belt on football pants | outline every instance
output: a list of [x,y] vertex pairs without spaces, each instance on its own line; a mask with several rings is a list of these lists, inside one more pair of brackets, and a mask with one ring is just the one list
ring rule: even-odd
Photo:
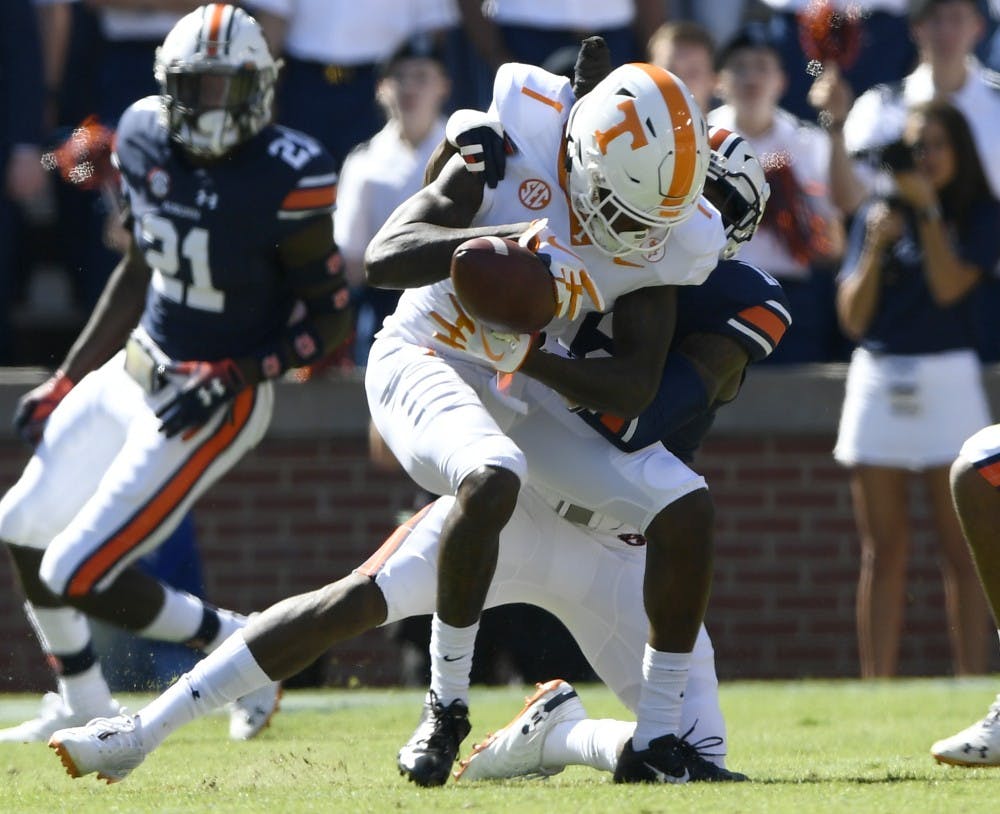
[[126,341],[124,370],[147,394],[156,394],[168,383],[163,368],[170,360],[141,329],[137,327]]
[[546,495],[545,500],[558,514],[569,522],[599,531],[615,531],[621,529],[625,524],[618,520],[607,515],[598,513],[586,508],[560,499],[556,499]]

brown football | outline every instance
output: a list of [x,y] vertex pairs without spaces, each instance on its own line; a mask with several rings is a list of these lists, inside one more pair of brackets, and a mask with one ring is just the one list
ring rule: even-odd
[[498,237],[478,237],[466,241],[457,247],[452,256],[450,274],[458,299],[469,315],[494,328],[517,333],[528,333],[539,330],[549,323],[555,315],[557,303],[554,283],[545,263],[533,253],[512,240]]

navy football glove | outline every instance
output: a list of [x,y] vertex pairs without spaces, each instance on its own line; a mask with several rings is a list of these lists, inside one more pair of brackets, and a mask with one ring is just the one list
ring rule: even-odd
[[486,186],[492,189],[504,178],[507,154],[513,154],[513,146],[505,134],[499,121],[493,120],[486,114],[479,111],[463,109],[452,114],[446,125],[446,138],[451,145],[457,148],[466,164],[466,169],[473,173],[483,172]]
[[232,400],[245,386],[244,378],[237,365],[231,358],[208,362],[177,362],[163,367],[163,373],[170,378],[181,378],[176,394],[155,413],[161,420],[160,430],[170,438],[187,429],[197,427],[205,423],[220,406]]

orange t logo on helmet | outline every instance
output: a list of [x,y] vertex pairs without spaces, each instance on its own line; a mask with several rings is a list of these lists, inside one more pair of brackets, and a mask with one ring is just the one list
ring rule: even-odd
[[607,155],[607,145],[617,137],[630,133],[632,137],[631,149],[636,150],[646,146],[648,142],[639,119],[635,104],[632,100],[627,100],[616,106],[624,115],[623,120],[619,123],[605,131],[596,130],[594,134],[595,140],[602,154]]

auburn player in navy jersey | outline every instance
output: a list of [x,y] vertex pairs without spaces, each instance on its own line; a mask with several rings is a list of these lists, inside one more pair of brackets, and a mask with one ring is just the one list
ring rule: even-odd
[[[241,615],[213,607],[130,566],[166,538],[200,495],[263,437],[271,417],[273,394],[270,381],[287,369],[311,363],[338,344],[348,331],[347,293],[331,231],[336,179],[332,159],[310,136],[269,124],[277,70],[256,20],[233,6],[211,3],[180,19],[156,54],[155,75],[162,93],[137,102],[122,115],[113,156],[120,171],[125,221],[132,239],[85,328],[55,374],[19,402],[14,425],[35,450],[19,479],[0,502],[0,536],[11,553],[26,599],[25,610],[58,679],[59,695],[48,694],[39,717],[0,733],[0,741],[44,741],[58,728],[117,712],[93,649],[86,614],[113,623],[145,637],[187,643],[208,653],[247,621]],[[278,687],[272,684],[233,707],[229,734],[240,739],[255,735],[277,707]]]
[[[434,609],[440,534],[455,497],[442,497],[398,528],[370,558],[349,575],[317,591],[290,598],[263,612],[136,715],[124,715],[55,733],[50,742],[74,778],[91,773],[115,781],[123,779],[175,729],[227,702],[300,670],[333,645],[370,629]],[[528,479],[510,521],[501,534],[497,568],[486,601],[487,607],[523,601],[549,610],[566,625],[599,676],[632,712],[638,707],[648,623],[641,597],[647,547],[639,532],[583,507],[567,507]],[[721,275],[701,300],[690,302],[673,341],[703,378],[693,398],[705,402],[695,416],[683,412],[668,420],[670,393],[662,388],[649,412],[640,416],[640,424],[657,438],[681,439],[679,452],[697,446],[710,422],[695,422],[735,397],[748,364],[766,356],[781,338],[788,320],[782,289],[769,277],[742,263],[725,260],[710,278]],[[556,773],[571,762],[615,772],[635,729],[634,721],[589,721],[575,692],[566,682],[556,680],[540,686],[521,715],[477,749],[461,770],[461,780]],[[694,750],[721,770],[689,770],[689,780],[742,780],[744,775],[725,771],[726,736],[710,639],[702,626],[694,648],[681,711],[684,750]],[[716,156],[709,170],[710,191],[726,221],[726,257],[754,233],[768,193],[756,158],[739,137],[720,132],[717,144],[733,139],[732,150]],[[608,343],[587,325],[587,337]],[[580,421],[580,433],[591,431]]]

